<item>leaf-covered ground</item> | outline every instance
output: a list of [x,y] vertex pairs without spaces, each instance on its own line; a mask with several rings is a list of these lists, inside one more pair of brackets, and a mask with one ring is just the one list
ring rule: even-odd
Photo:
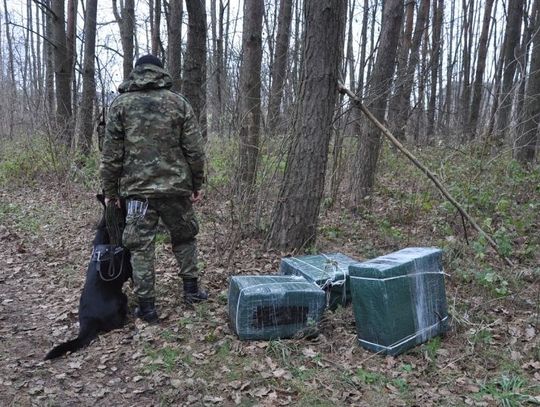
[[[453,218],[427,218],[421,214],[431,212],[434,200],[417,191],[417,203],[392,194],[391,178],[367,211],[352,216],[340,208],[323,212],[318,251],[339,251],[361,260],[412,245],[446,245],[447,297],[452,320],[450,333],[396,357],[386,357],[367,352],[357,344],[354,319],[350,306],[325,315],[320,334],[316,339],[242,342],[230,330],[226,308],[229,276],[241,274],[272,274],[278,271],[280,253],[263,251],[260,239],[242,239],[231,229],[228,205],[211,193],[199,208],[203,228],[199,238],[200,259],[211,301],[191,308],[182,304],[180,283],[166,237],[159,235],[157,250],[157,283],[160,324],[152,326],[131,319],[123,329],[102,335],[86,349],[51,362],[42,359],[51,346],[76,336],[78,302],[91,249],[90,244],[101,210],[91,191],[69,184],[6,188],[0,195],[0,406],[52,405],[56,406],[87,405],[132,406],[169,405],[257,405],[342,406],[519,405],[540,402],[539,286],[537,254],[510,270],[494,257],[492,269],[475,270],[482,253],[465,247],[460,221]],[[442,224],[451,225],[455,230],[439,231]],[[490,250],[483,248],[487,256],[494,256]]]

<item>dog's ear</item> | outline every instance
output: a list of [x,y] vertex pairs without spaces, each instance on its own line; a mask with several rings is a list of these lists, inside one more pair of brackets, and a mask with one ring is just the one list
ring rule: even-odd
[[102,194],[97,194],[96,197],[99,202],[101,202],[101,203],[104,207],[106,206],[105,203],[105,196]]

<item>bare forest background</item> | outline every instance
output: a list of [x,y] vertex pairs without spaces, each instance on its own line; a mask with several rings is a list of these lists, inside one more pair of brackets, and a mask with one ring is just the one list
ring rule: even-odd
[[229,194],[245,204],[237,214],[244,232],[266,229],[269,246],[296,250],[315,240],[320,204],[341,201],[354,210],[372,192],[382,143],[380,132],[365,121],[352,99],[338,95],[338,81],[355,94],[402,143],[417,146],[474,146],[491,156],[509,151],[524,166],[535,164],[538,127],[540,79],[540,26],[538,1],[445,0],[389,1],[366,0],[326,1],[316,5],[298,0],[247,0],[242,4],[230,1],[102,0],[32,0],[15,2],[4,0],[2,14],[0,85],[2,89],[0,135],[3,140],[40,139],[45,141],[58,166],[81,166],[96,150],[96,129],[100,131],[119,82],[128,75],[136,58],[150,52],[161,58],[174,79],[174,88],[191,100],[208,143],[234,145],[237,157],[230,172]]
[[[491,405],[516,406],[540,402],[540,168],[537,155],[540,114],[540,0],[0,0],[0,339],[0,405],[84,405],[97,403],[115,405],[243,405],[370,406]],[[149,52],[161,58],[173,78],[174,90],[188,97],[197,115],[206,142],[207,174],[203,200],[196,208],[201,227],[197,242],[202,280],[211,301],[189,309],[181,303],[178,277],[167,234],[160,230],[156,237],[156,285],[160,325],[151,327],[132,320],[122,329],[103,335],[86,349],[53,364],[41,360],[52,345],[73,337],[77,319],[77,307],[95,226],[103,213],[94,196],[99,192],[100,139],[104,131],[108,109],[137,58]],[[318,337],[262,342],[239,341],[227,324],[227,290],[230,275],[277,274],[282,256],[339,252],[361,261],[417,245],[443,248],[450,331],[397,357],[377,356],[358,346],[352,306],[325,313]]]

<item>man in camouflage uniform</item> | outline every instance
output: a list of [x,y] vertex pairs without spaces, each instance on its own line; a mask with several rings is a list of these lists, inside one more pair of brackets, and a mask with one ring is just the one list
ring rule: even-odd
[[135,290],[139,304],[135,312],[137,316],[149,322],[157,322],[158,316],[155,308],[154,271],[156,229],[160,218],[171,233],[172,248],[180,268],[180,272],[184,285],[184,300],[189,303],[207,300],[207,293],[198,287],[196,240],[198,226],[191,203],[200,201],[204,174],[204,159],[203,142],[192,107],[184,97],[171,91],[172,81],[159,59],[151,55],[146,55],[138,60],[128,78],[119,87],[120,96],[115,99],[110,109],[104,139],[100,172],[105,195],[108,202],[119,202],[118,197],[125,197],[127,204],[126,226],[123,235],[123,243],[131,252]]

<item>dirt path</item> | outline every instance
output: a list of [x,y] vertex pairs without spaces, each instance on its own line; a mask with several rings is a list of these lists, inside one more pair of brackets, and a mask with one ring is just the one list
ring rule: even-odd
[[[28,406],[32,405],[79,406],[104,405],[119,406],[184,405],[423,405],[493,405],[501,401],[501,391],[510,391],[512,399],[521,402],[538,394],[540,377],[538,339],[534,326],[536,304],[533,295],[538,287],[531,286],[517,299],[489,304],[481,297],[464,298],[461,284],[449,278],[448,297],[456,320],[452,332],[442,341],[438,340],[396,358],[373,355],[357,346],[352,310],[348,308],[328,315],[323,323],[321,335],[314,341],[300,340],[260,342],[239,342],[229,329],[226,308],[227,278],[233,274],[275,273],[279,260],[277,255],[261,252],[255,242],[243,241],[227,270],[222,262],[227,255],[221,250],[229,238],[215,221],[216,207],[202,207],[203,231],[199,240],[201,256],[212,301],[192,309],[182,305],[173,259],[167,244],[158,245],[157,284],[162,321],[155,327],[131,320],[125,328],[103,335],[86,349],[53,362],[43,362],[43,356],[53,345],[76,336],[78,300],[89,256],[94,224],[99,219],[100,209],[92,194],[75,190],[69,192],[69,201],[52,189],[17,189],[0,193],[0,385],[0,405]],[[522,383],[509,390],[500,381],[505,375],[521,378]]]

